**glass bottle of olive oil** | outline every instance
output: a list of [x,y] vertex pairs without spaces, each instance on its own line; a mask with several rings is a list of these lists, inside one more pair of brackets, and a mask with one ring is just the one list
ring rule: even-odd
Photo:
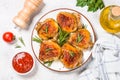
[[100,23],[103,28],[104,29],[108,32],[110,33],[114,33],[112,34],[120,32],[120,6],[112,5],[111,6],[105,7],[102,11],[100,15]]

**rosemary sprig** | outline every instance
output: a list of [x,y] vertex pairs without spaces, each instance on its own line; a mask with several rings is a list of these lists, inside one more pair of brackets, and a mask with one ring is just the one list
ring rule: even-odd
[[43,31],[43,32],[48,33],[48,26],[46,26],[44,30]]
[[53,61],[48,61],[44,62],[45,65],[46,63],[49,68],[52,64],[53,62]]
[[70,56],[73,57],[74,57],[75,53],[73,51],[69,51]]
[[41,43],[43,41],[38,37],[36,36],[32,38],[32,40],[38,43]]
[[19,37],[20,42],[25,46],[25,44],[22,38],[23,37]]
[[46,26],[45,31],[47,34],[48,32],[48,26]]
[[21,48],[21,46],[17,44],[16,43],[15,48]]
[[60,27],[59,29],[59,33],[58,40],[58,44],[61,46],[65,43],[68,38],[69,34],[70,33],[63,31]]
[[48,48],[44,51],[46,52],[50,52],[48,51],[54,50],[52,48]]
[[82,41],[83,37],[82,35],[78,34],[77,37],[76,42],[78,43]]

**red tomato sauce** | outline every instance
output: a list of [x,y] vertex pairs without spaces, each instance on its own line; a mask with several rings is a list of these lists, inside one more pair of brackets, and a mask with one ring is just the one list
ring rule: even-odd
[[33,66],[33,62],[34,64],[32,56],[28,53],[26,52],[21,52],[17,54],[13,57],[12,63],[13,67],[17,72],[21,73],[25,73],[29,71],[30,71]]

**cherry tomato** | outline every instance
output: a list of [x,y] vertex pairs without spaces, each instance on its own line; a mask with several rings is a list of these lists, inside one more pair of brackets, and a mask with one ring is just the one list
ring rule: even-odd
[[14,56],[12,61],[12,65],[16,72],[17,71],[19,73],[25,73],[31,70],[33,66],[33,62],[34,64],[32,56],[28,53],[26,52],[20,52],[18,53]]
[[14,41],[15,39],[15,37],[13,33],[11,32],[5,32],[3,35],[3,39],[4,41],[9,43]]

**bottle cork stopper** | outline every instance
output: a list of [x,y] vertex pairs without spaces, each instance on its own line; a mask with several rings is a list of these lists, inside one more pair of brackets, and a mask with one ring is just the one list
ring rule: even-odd
[[13,19],[13,23],[17,25],[17,26],[21,28],[25,28],[29,26],[28,25],[31,19],[33,14],[38,10],[40,5],[42,2],[42,0],[26,0],[24,4],[24,5],[23,9],[19,12],[18,11],[17,17],[16,15]]
[[116,16],[120,16],[120,6],[113,6],[111,10],[112,14],[112,15],[118,17]]

